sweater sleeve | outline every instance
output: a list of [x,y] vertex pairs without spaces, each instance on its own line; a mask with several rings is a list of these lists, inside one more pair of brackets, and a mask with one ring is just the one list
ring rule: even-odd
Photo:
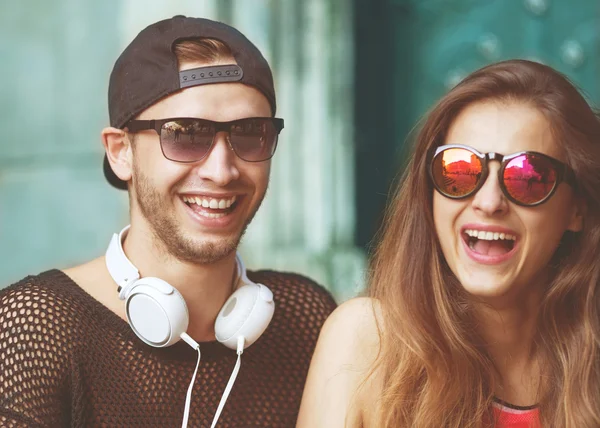
[[20,282],[0,291],[0,362],[2,366],[0,373],[0,427],[12,427],[61,426],[67,423],[69,403],[66,394],[68,382],[68,360],[66,353],[68,347],[69,332],[63,320],[66,315],[61,304],[62,299],[50,289],[40,286],[32,276]]

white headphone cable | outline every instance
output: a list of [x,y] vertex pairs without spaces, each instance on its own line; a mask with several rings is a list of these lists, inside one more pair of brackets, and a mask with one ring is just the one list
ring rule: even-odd
[[[239,372],[241,365],[241,356],[243,352],[245,343],[245,338],[239,335],[237,345],[237,360],[229,380],[227,384],[212,423],[211,428],[215,428],[216,425]],[[182,428],[187,428],[192,391],[199,366],[201,358],[200,346],[186,333],[182,333],[181,338],[198,352],[198,358],[194,373],[187,392],[182,424]]]
[[211,428],[215,428],[216,425],[224,406],[233,386],[238,374],[241,364],[241,356],[244,350],[245,338],[239,335],[237,345],[237,361],[224,392],[212,423]]
[[189,411],[191,399],[192,392],[199,365],[201,359],[201,355],[200,348],[199,344],[192,339],[186,332],[181,334],[181,338],[187,343],[194,349],[198,352],[198,358],[194,373],[191,381],[187,391],[184,413],[182,424],[182,428],[187,428],[187,426],[189,415]]

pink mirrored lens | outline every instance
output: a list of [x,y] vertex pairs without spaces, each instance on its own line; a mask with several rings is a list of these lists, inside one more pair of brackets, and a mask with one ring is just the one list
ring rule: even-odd
[[533,154],[525,154],[517,157],[509,161],[506,165],[503,176],[505,188],[512,198],[524,204],[534,204],[541,201],[547,197],[553,189],[556,184],[557,176],[556,169],[550,160],[544,157]]

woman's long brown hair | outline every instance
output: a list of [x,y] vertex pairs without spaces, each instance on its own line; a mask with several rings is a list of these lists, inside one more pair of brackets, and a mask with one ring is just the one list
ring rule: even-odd
[[427,116],[417,138],[413,154],[388,208],[371,268],[369,294],[381,304],[383,324],[380,330],[382,347],[375,370],[384,374],[385,383],[381,400],[381,427],[416,428],[461,428],[493,426],[492,407],[497,371],[476,328],[472,303],[445,262],[434,227],[432,205],[433,188],[428,177],[428,150],[444,143],[449,126],[466,105],[485,100],[524,102],[542,112],[550,124],[554,138],[564,152],[566,161],[576,173],[576,195],[585,201],[584,226],[580,233],[566,232],[549,268],[554,272],[542,301],[534,345],[542,367],[539,408],[543,427],[571,428],[600,427],[600,327],[599,306],[600,248],[600,121],[575,87],[561,74],[542,64],[521,60],[512,60],[491,65],[474,72],[442,98]]

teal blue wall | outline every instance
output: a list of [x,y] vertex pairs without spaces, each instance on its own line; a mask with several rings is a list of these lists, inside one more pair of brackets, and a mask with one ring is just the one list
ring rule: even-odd
[[406,25],[412,29],[411,43],[416,43],[417,54],[413,58],[413,82],[412,89],[416,115],[423,112],[450,87],[467,74],[491,62],[513,58],[531,59],[543,62],[568,75],[594,101],[598,101],[600,94],[600,22],[598,14],[600,3],[596,0],[457,0],[449,2],[439,0],[415,2],[409,18],[395,26]]
[[101,150],[99,132],[107,121],[106,102],[107,76],[118,49],[119,35],[108,26],[115,14],[116,0],[86,2],[75,0],[27,0],[16,2],[1,2],[0,10],[0,285],[29,273],[35,273],[58,264],[71,263],[96,256],[122,215],[122,198],[101,190],[106,188],[100,170]]

